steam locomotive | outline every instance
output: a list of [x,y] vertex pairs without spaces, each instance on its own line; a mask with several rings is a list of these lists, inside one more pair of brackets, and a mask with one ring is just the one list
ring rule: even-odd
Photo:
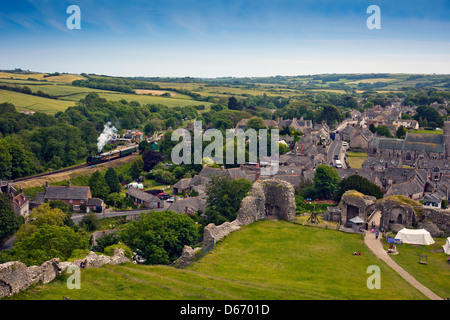
[[139,146],[138,144],[134,144],[136,145],[127,146],[120,149],[118,149],[95,156],[89,156],[86,161],[87,166],[88,165],[95,165],[100,163],[105,162],[118,158],[130,155],[138,150]]

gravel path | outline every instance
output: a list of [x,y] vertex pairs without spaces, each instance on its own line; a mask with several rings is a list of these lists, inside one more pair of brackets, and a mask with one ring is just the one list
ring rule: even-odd
[[[380,241],[381,233],[379,239],[376,239],[375,234],[370,231],[366,232],[364,237],[365,243],[368,247],[377,257],[385,262],[409,283],[420,291],[426,296],[430,299],[435,300],[442,300],[442,298],[437,295],[430,290],[419,282],[413,277],[405,270],[395,262],[392,259],[384,249]],[[372,221],[376,221],[375,222],[378,227],[380,220],[380,212],[376,212],[369,222],[369,226]]]

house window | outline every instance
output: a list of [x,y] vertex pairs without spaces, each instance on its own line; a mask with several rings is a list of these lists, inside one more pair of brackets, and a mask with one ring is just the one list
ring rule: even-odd
[[74,211],[79,211],[80,209],[80,205],[74,205],[73,208]]
[[73,200],[69,200],[69,203],[73,203]]

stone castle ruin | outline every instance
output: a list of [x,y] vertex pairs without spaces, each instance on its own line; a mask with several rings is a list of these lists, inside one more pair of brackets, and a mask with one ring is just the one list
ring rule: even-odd
[[404,228],[423,228],[430,232],[433,237],[441,237],[445,234],[450,232],[450,211],[448,210],[427,207],[411,199],[401,196],[391,196],[377,200],[375,197],[367,196],[354,190],[348,190],[342,197],[338,207],[340,214],[340,221],[343,226],[349,223],[349,220],[357,216],[363,220],[368,222],[372,214],[378,211],[381,213],[380,226],[395,233]]
[[263,180],[257,180],[253,185],[247,196],[242,200],[236,220],[230,222],[226,222],[218,226],[211,223],[204,228],[203,248],[212,244],[210,243],[215,243],[232,232],[240,229],[240,226],[250,224],[259,220],[270,219],[294,220],[296,208],[294,187],[288,182],[278,179],[267,179]]

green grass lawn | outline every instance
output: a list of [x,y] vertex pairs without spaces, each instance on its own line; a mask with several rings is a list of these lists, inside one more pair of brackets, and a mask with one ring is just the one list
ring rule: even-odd
[[347,154],[347,161],[351,168],[362,168],[362,166],[364,162],[367,158],[367,153],[359,152],[352,152],[348,151]]
[[[400,254],[392,256],[393,260],[396,262],[412,275],[420,282],[441,297],[450,297],[450,266],[447,262],[448,255],[443,253],[442,247],[445,243],[445,238],[434,238],[435,244],[428,246],[413,245],[409,244],[397,245],[397,250]],[[427,255],[428,265],[419,264],[419,259],[420,255]],[[384,246],[387,249],[389,245],[385,243]]]
[[[62,296],[81,300],[102,299],[136,300],[141,299],[155,300],[160,299],[215,299],[293,300],[308,299],[326,300],[345,299],[426,299],[422,294],[412,287],[396,273],[373,255],[365,245],[361,235],[344,233],[337,231],[305,226],[287,221],[260,221],[233,233],[218,243],[213,251],[185,269],[177,269],[167,266],[146,266],[129,263],[117,266],[107,266],[83,270],[81,274],[81,290],[67,290],[64,275],[58,280],[46,285],[34,285],[27,290],[10,298],[13,299],[52,299],[61,300]],[[367,268],[373,265],[379,266],[381,273],[381,289],[368,289],[366,284],[369,276]],[[362,256],[352,256],[353,251],[360,251]]]
[[422,129],[424,130],[412,130],[411,133],[434,134],[443,134],[443,130],[428,130]]

